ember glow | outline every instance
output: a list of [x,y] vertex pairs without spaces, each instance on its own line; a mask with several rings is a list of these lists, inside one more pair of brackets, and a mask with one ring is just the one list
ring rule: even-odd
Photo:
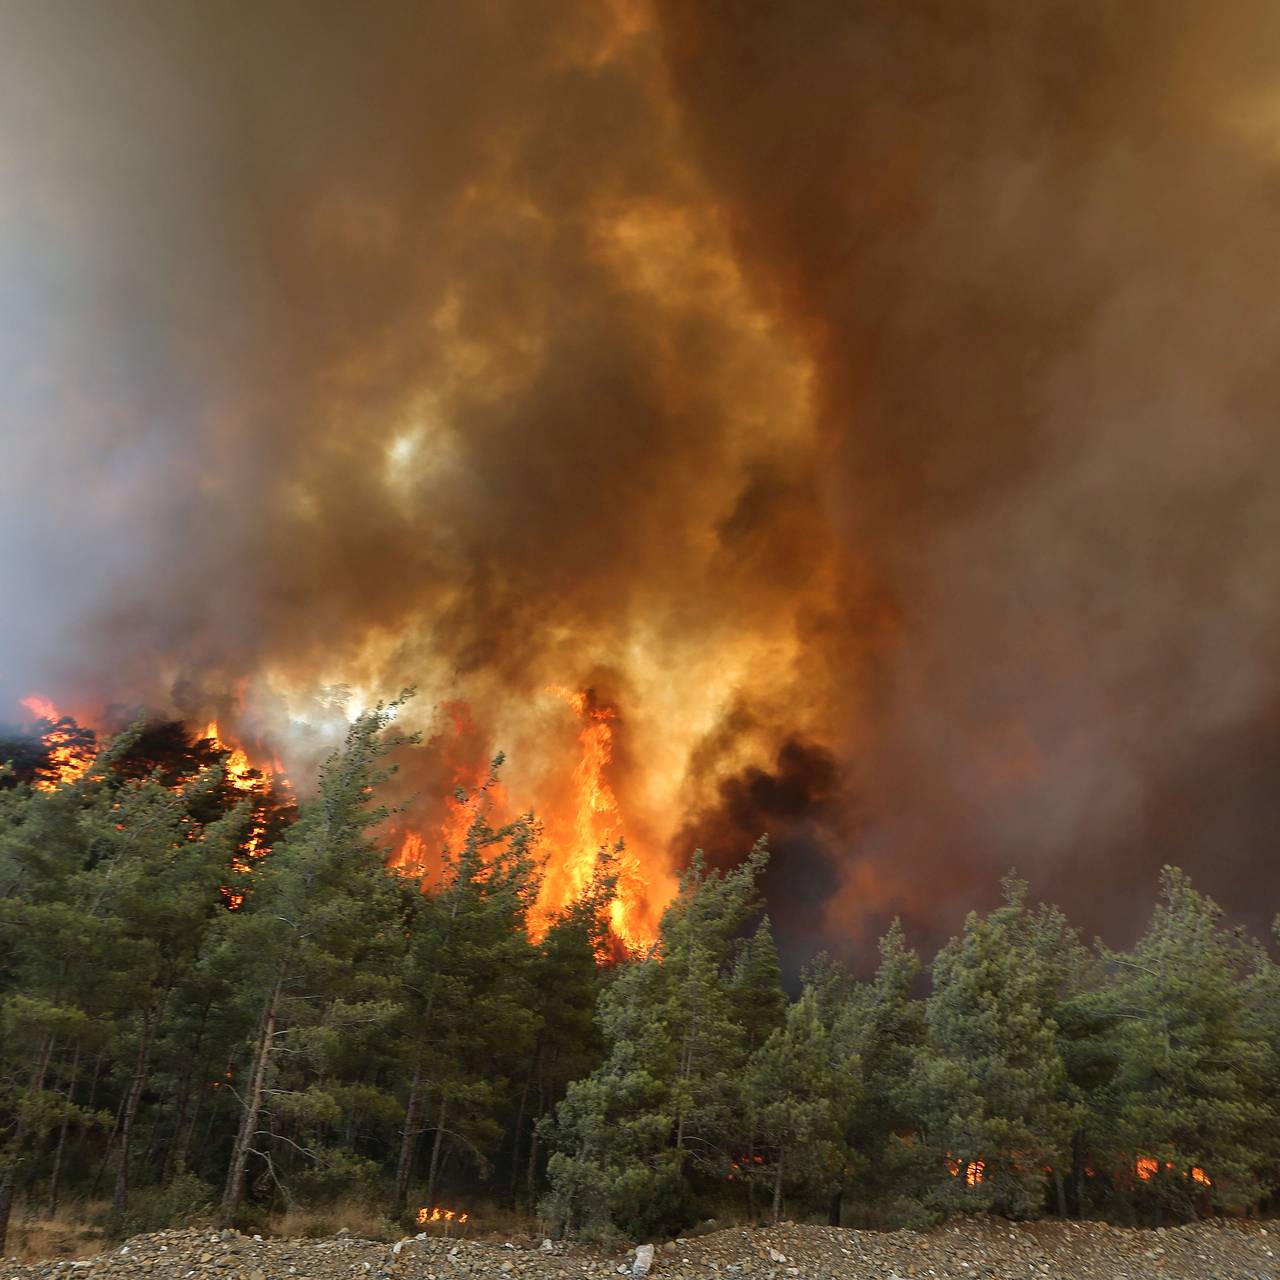
[[[1164,1162],[1163,1166],[1157,1158],[1143,1156],[1136,1159],[1134,1172],[1140,1181],[1149,1182],[1156,1178],[1162,1171],[1173,1173],[1178,1171],[1171,1162]],[[1181,1178],[1210,1189],[1214,1184],[1204,1169],[1194,1166],[1181,1172]]]
[[986,1180],[986,1161],[976,1160],[963,1162],[947,1156],[946,1163],[948,1174],[954,1178],[962,1177],[966,1186],[973,1187],[978,1186]]

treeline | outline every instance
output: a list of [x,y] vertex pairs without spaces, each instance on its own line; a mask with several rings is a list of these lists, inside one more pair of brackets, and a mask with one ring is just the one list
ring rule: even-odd
[[459,1214],[481,1201],[538,1215],[548,1229],[590,1235],[672,1232],[707,1214],[767,1218],[786,1213],[868,1225],[924,1224],[952,1212],[1111,1217],[1146,1224],[1264,1208],[1280,1173],[1280,973],[1263,948],[1225,926],[1217,907],[1168,869],[1148,930],[1131,952],[1086,947],[1056,908],[1032,905],[1012,878],[996,911],[970,917],[924,975],[896,925],[882,941],[878,972],[862,981],[822,958],[808,970],[798,1000],[785,996],[776,951],[755,894],[764,845],[725,876],[690,866],[651,955],[606,963],[612,862],[606,853],[585,897],[532,943],[526,925],[540,876],[533,819],[491,827],[480,795],[468,837],[424,893],[417,881],[387,870],[379,839],[391,710],[363,715],[263,859],[245,859],[264,822],[207,750],[190,770],[139,767],[138,730],[111,743],[80,778],[50,789],[11,773],[0,795],[0,1252],[15,1202],[48,1213],[64,1199],[111,1200],[111,1225],[120,1232],[163,1226],[197,1212],[252,1228],[283,1207],[358,1195],[404,1226],[422,1209]]

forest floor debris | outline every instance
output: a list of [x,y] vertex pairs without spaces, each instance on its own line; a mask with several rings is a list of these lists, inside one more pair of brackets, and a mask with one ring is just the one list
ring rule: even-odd
[[[1154,1231],[1120,1228],[1097,1223],[1047,1222],[1016,1224],[974,1218],[926,1232],[870,1232],[791,1223],[774,1228],[721,1230],[693,1238],[658,1243],[649,1274],[656,1280],[915,1280],[1007,1280],[1280,1280],[1280,1224],[1215,1221]],[[263,1239],[232,1232],[189,1229],[142,1235],[92,1259],[0,1262],[0,1280],[302,1280],[573,1280],[631,1274],[637,1250],[606,1250],[564,1242],[411,1236],[391,1244],[342,1235],[319,1240]]]

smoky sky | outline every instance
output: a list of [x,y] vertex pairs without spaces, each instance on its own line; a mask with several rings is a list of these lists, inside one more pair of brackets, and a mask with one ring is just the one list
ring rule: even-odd
[[1122,942],[1141,925],[1161,863],[1176,860],[1256,931],[1277,911],[1280,406],[1280,13],[1263,2],[853,2],[514,0],[470,3],[15,2],[0,11],[0,699],[40,689],[82,711],[139,704],[191,717],[237,714],[257,734],[301,752],[345,687],[375,697],[415,682],[429,738],[435,708],[464,704],[480,750],[508,750],[511,790],[554,804],[578,730],[547,686],[590,688],[618,709],[613,781],[635,848],[678,862],[694,832],[724,858],[756,819],[778,826],[770,908],[815,940],[856,952],[898,911],[921,940],[946,936],[1012,865],[1086,927]]

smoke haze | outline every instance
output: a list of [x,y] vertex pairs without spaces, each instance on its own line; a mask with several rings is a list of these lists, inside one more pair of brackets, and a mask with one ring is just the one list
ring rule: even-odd
[[1262,2],[796,3],[558,0],[454,4],[111,0],[94,6],[17,1],[0,10],[0,703],[39,689],[91,718],[146,704],[197,720],[220,713],[295,761],[315,759],[344,711],[413,682],[430,744],[410,779],[425,795],[452,785],[455,754],[510,753],[504,785],[521,803],[562,804],[580,726],[549,686],[589,689],[617,712],[611,777],[630,841],[658,882],[698,843],[723,862],[768,829],[776,851],[766,890],[790,956],[825,942],[861,954],[895,912],[927,946],[991,899],[1011,863],[1083,924],[1123,942],[1137,928],[1162,862],[1176,861],[1256,931],[1277,911],[1280,746],[1280,359],[1280,11]]

